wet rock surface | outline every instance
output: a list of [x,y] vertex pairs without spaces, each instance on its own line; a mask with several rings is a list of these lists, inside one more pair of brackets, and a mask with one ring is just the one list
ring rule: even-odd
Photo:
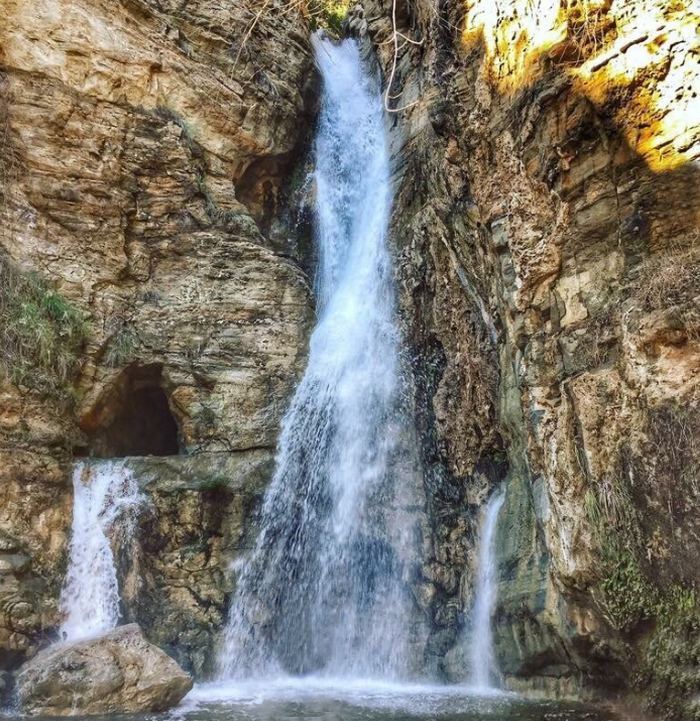
[[[286,401],[305,361],[307,338],[313,313],[309,281],[300,266],[294,211],[286,206],[294,164],[304,159],[316,80],[304,17],[273,0],[258,18],[259,3],[178,3],[86,0],[37,4],[13,0],[5,4],[0,37],[0,260],[22,276],[46,282],[39,309],[25,298],[11,323],[39,341],[55,322],[59,339],[72,330],[59,323],[69,307],[84,319],[85,332],[67,370],[53,367],[51,393],[41,384],[23,348],[3,357],[0,430],[0,670],[14,668],[39,648],[58,625],[57,600],[63,576],[71,517],[70,462],[75,456],[169,456],[272,454]],[[191,555],[188,568],[224,564],[217,539],[227,508],[250,504],[235,475],[240,465],[229,465],[231,491],[204,488],[214,470],[202,470],[199,486],[154,494],[148,541],[165,546],[153,551],[153,567]],[[194,597],[182,585],[187,571],[161,568],[144,581],[144,627],[149,633],[160,601],[169,623],[178,624],[164,598],[181,597],[174,605],[218,623],[227,583],[214,592],[193,583]],[[218,584],[227,571],[220,569],[202,585]],[[198,669],[204,661],[190,661],[185,650],[182,661]],[[183,638],[193,633],[183,620]]]
[[154,459],[128,459],[127,465],[139,480],[147,501],[140,516],[132,552],[123,548],[119,558],[123,606],[126,617],[139,623],[150,640],[165,650],[197,678],[206,678],[216,671],[216,653],[220,634],[226,620],[227,602],[235,583],[235,562],[251,550],[257,531],[257,512],[274,466],[272,450],[258,449],[231,454],[199,454],[195,456]]
[[[415,384],[412,396],[426,474],[427,520],[421,530],[423,558],[412,581],[414,597],[431,631],[421,664],[453,680],[465,677],[459,648],[472,593],[479,511],[493,487],[507,486],[498,534],[500,582],[495,626],[497,653],[507,685],[528,692],[571,695],[606,692],[644,694],[658,712],[690,717],[700,689],[698,587],[699,322],[697,124],[692,122],[698,76],[695,26],[688,2],[505,3],[497,14],[491,1],[397,3],[397,30],[419,44],[400,42],[389,105],[402,111],[390,114],[395,192],[393,231],[402,322]],[[56,602],[64,570],[71,501],[69,466],[74,454],[159,456],[132,460],[149,498],[132,553],[118,553],[125,615],[196,674],[211,671],[211,649],[235,580],[228,561],[249,548],[260,498],[270,474],[279,420],[302,367],[312,315],[307,249],[294,234],[288,201],[304,180],[291,172],[304,153],[315,81],[304,19],[281,1],[240,3],[56,0],[40,4],[9,0],[0,32],[0,243],[3,257],[25,274],[36,272],[85,316],[88,331],[63,392],[56,396],[6,367],[0,390],[0,673],[15,668],[44,644],[58,623]],[[347,28],[377,50],[386,78],[393,67],[392,3],[370,0],[352,10]],[[149,423],[170,427],[163,438],[147,433]],[[133,426],[134,408],[148,424]]]

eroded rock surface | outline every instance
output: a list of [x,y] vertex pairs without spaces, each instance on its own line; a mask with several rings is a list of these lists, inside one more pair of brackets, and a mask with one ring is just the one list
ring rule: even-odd
[[[689,716],[698,693],[698,466],[700,348],[698,224],[697,20],[688,2],[557,2],[396,2],[399,37],[390,106],[403,109],[390,116],[396,192],[393,227],[402,318],[414,365],[416,416],[425,468],[429,519],[422,530],[424,558],[412,588],[431,629],[423,665],[450,678],[462,678],[461,635],[471,594],[479,509],[495,485],[508,487],[499,530],[500,585],[495,627],[498,657],[507,683],[514,688],[572,695],[639,689],[659,711]],[[2,385],[0,431],[0,671],[18,665],[54,627],[70,517],[69,461],[74,450],[103,456],[177,452],[181,456],[134,460],[152,506],[141,518],[138,555],[120,561],[126,615],[196,672],[207,672],[212,640],[233,581],[223,561],[250,545],[252,515],[268,476],[280,415],[302,366],[312,313],[302,248],[290,229],[286,199],[298,178],[290,173],[303,148],[313,74],[304,20],[283,1],[229,3],[78,0],[8,1],[0,34],[0,236],[3,254],[23,272],[37,271],[85,314],[89,331],[67,390],[57,398],[8,371]],[[375,46],[387,77],[393,61],[392,1],[370,0],[352,12],[349,28]],[[157,438],[147,426],[171,429]],[[134,407],[147,424],[134,425]]]
[[186,669],[199,678],[206,677],[216,670],[217,641],[226,621],[227,601],[234,584],[234,562],[252,548],[257,531],[257,510],[274,467],[273,452],[266,448],[233,454],[199,454],[190,458],[130,459],[126,463],[138,479],[148,499],[140,516],[134,545],[135,553],[118,553],[123,605],[127,618],[138,622],[152,642],[164,649]]
[[[508,684],[517,689],[573,695],[630,688],[643,691],[655,710],[692,716],[692,700],[700,692],[698,586],[698,463],[700,383],[698,209],[697,19],[689,2],[470,2],[397,3],[398,53],[390,99],[396,194],[393,222],[405,333],[415,348],[416,403],[433,509],[431,560],[422,571],[427,611],[433,619],[435,664],[452,678],[464,673],[457,648],[464,606],[469,607],[477,513],[488,491],[499,483],[508,487],[499,530],[500,581],[496,628],[497,653]],[[376,48],[387,78],[394,61],[392,2],[379,0],[354,11],[349,27]]]
[[58,644],[42,651],[24,665],[17,674],[17,696],[23,712],[32,715],[64,716],[82,714],[118,713],[163,711],[176,706],[192,687],[192,678],[180,669],[176,662],[161,650],[146,641],[138,625],[130,624],[118,628],[101,637],[68,645]]
[[[280,417],[303,363],[313,310],[292,211],[286,207],[292,167],[305,155],[315,79],[305,19],[280,0],[267,3],[264,14],[256,1],[231,3],[79,0],[36,3],[14,0],[4,3],[0,40],[0,259],[28,278],[32,272],[50,284],[39,309],[25,302],[12,320],[38,337],[61,316],[66,302],[85,318],[85,338],[67,372],[60,372],[49,390],[38,383],[22,354],[4,356],[0,431],[0,669],[14,667],[50,636],[58,621],[56,603],[64,571],[71,505],[70,462],[75,453],[102,456],[222,454],[245,459],[256,452],[268,456],[275,444]],[[206,509],[216,506],[204,475],[191,489],[154,496],[151,541],[166,544],[215,546]],[[189,596],[170,568],[156,584],[174,584],[157,592],[157,600],[181,594],[194,615],[219,616],[224,597],[220,588],[212,610],[208,594]],[[221,514],[235,499],[240,480],[232,476]]]

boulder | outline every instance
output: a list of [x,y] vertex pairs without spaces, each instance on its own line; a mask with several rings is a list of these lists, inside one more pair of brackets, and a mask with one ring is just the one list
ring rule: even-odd
[[16,677],[18,701],[23,712],[32,715],[60,716],[82,714],[161,711],[175,706],[192,689],[192,679],[163,651],[146,640],[138,624],[130,624],[119,627],[101,637],[69,644],[57,644],[42,651],[20,668]]

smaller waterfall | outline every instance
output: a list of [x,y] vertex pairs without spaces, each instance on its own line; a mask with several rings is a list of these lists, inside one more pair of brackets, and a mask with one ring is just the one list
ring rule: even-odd
[[476,582],[475,597],[471,620],[471,641],[469,649],[469,655],[471,674],[470,683],[476,690],[486,690],[491,689],[498,673],[493,647],[491,618],[496,600],[497,587],[496,580],[495,538],[498,516],[504,501],[504,493],[493,494],[486,507],[479,546],[479,563]]
[[74,504],[68,567],[60,598],[60,609],[64,617],[60,630],[61,638],[67,641],[74,641],[97,636],[117,626],[119,619],[119,593],[116,569],[109,535],[117,534],[126,539],[133,530],[135,518],[134,511],[141,499],[135,477],[122,461],[108,460],[76,463],[73,474]]

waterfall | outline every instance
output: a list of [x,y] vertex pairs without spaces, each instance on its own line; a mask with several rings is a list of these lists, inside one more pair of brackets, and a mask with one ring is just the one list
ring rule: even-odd
[[308,365],[283,420],[274,475],[263,504],[259,537],[239,576],[227,624],[220,661],[220,678],[244,678],[263,674],[312,672],[340,676],[400,677],[406,670],[410,600],[406,591],[407,551],[416,534],[408,515],[412,491],[405,468],[407,453],[399,449],[406,432],[400,405],[399,341],[394,314],[394,292],[391,263],[386,243],[390,204],[390,170],[379,84],[364,67],[354,39],[337,44],[317,34],[312,38],[317,62],[323,81],[323,94],[315,147],[316,235],[319,258],[316,285],[318,307],[317,322],[311,338]]
[[495,553],[495,538],[498,516],[504,501],[504,494],[501,492],[493,495],[486,506],[479,545],[479,555],[474,604],[471,619],[471,634],[469,652],[471,675],[470,683],[476,690],[490,690],[498,673],[493,647],[492,628],[492,615],[496,601],[497,585],[497,571]]
[[64,618],[60,631],[62,639],[72,641],[94,637],[117,626],[119,619],[119,594],[116,569],[109,535],[120,534],[124,539],[133,531],[134,510],[140,501],[138,487],[133,475],[124,465],[123,461],[108,460],[76,463],[73,474],[74,503],[68,567],[60,598],[60,609]]

